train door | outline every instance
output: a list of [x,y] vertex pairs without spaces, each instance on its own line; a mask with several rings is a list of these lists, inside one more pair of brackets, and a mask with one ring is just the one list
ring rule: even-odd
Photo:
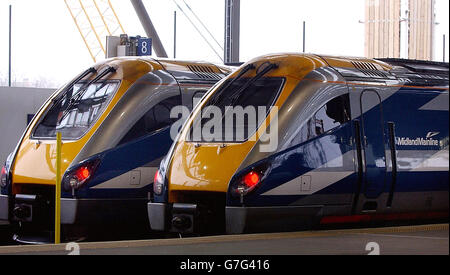
[[384,129],[383,109],[380,95],[374,90],[364,90],[361,95],[360,99],[361,117],[361,149],[362,158],[364,161],[363,167],[362,188],[362,193],[369,199],[375,199],[379,197],[385,188],[386,166],[386,157]]

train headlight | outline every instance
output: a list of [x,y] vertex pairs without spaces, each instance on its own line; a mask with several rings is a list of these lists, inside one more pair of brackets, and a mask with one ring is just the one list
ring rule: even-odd
[[263,181],[267,175],[269,170],[269,164],[261,164],[250,169],[246,169],[244,172],[237,176],[231,185],[231,189],[230,190],[232,195],[236,197],[240,197],[243,201],[243,197],[247,195],[257,189]]
[[157,171],[155,174],[154,181],[153,190],[156,195],[160,195],[163,193],[164,187],[164,178],[161,174],[159,170],[157,170]]
[[99,160],[95,160],[91,161],[87,161],[67,171],[62,180],[62,184],[64,191],[68,192],[72,190],[77,190],[84,186],[88,181],[92,179],[92,175],[93,175],[100,162]]
[[7,170],[5,166],[2,166],[0,177],[0,186],[4,188],[4,186],[5,188],[8,182],[8,178],[7,180],[8,173]]

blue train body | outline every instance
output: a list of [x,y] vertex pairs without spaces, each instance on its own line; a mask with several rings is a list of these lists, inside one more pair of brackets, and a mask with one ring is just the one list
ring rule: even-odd
[[[210,175],[206,169],[221,171],[203,157],[214,142],[199,143],[194,152],[189,141],[179,142],[161,165],[160,170],[165,179],[163,191],[148,205],[149,219],[154,230],[191,231],[202,227],[202,208],[215,212],[216,223],[224,222],[227,233],[237,233],[269,229],[285,230],[302,224],[355,221],[377,219],[448,217],[449,165],[449,132],[448,63],[393,59],[377,60],[310,55],[283,54],[260,57],[242,66],[230,79],[237,78],[253,69],[260,73],[269,64],[274,64],[265,79],[285,78],[286,82],[300,80],[293,88],[283,87],[271,105],[278,107],[278,146],[272,153],[259,150],[264,141],[258,140],[239,155],[239,146],[250,142],[223,144],[216,142],[218,158],[225,159],[234,152],[240,163],[236,168],[230,168],[230,176],[205,179],[203,175]],[[246,87],[238,91],[244,94],[254,82],[250,76]],[[226,188],[224,193],[217,191],[219,178]],[[212,94],[223,92],[219,86]],[[254,183],[246,179],[255,175]],[[181,172],[179,162],[186,166]],[[224,84],[231,93],[237,93]]]

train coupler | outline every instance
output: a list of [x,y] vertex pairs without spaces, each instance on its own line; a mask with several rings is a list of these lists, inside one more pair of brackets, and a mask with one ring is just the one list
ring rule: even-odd
[[199,229],[201,221],[200,220],[200,208],[197,204],[177,203],[172,204],[160,203],[148,203],[148,213],[151,229],[157,231],[162,231],[178,233],[197,233]]
[[193,233],[198,232],[198,228],[199,220],[200,213],[198,205],[194,204],[174,203],[172,207],[171,232],[189,233]]

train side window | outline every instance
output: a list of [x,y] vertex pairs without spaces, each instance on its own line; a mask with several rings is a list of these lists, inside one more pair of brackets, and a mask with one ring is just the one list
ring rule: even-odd
[[27,114],[27,125],[29,125],[33,119],[35,115],[36,114]]
[[315,113],[306,123],[301,129],[296,139],[296,144],[302,143],[313,138],[321,135],[349,121],[350,119],[350,109],[349,98],[348,93],[344,95],[340,96],[333,99],[328,102]]
[[192,103],[193,109],[196,107],[206,93],[206,91],[197,91],[194,95],[192,101],[193,101]]
[[[335,120],[334,118],[330,116],[327,110],[327,105],[323,107],[316,113],[314,117],[315,135],[318,136],[323,134],[327,131],[335,128],[341,125],[339,121]],[[332,115],[334,114],[333,112]]]
[[153,107],[148,111],[143,116],[129,131],[119,143],[119,145],[127,143],[147,135],[155,132],[173,124],[177,119],[170,118],[170,113],[173,107],[181,105],[181,96],[177,95],[166,99],[160,102]]
[[314,122],[314,132],[315,136],[321,135],[328,131],[340,126],[341,125],[350,120],[349,101],[348,94],[340,96],[333,99],[327,103],[320,109],[315,114],[312,119]]

